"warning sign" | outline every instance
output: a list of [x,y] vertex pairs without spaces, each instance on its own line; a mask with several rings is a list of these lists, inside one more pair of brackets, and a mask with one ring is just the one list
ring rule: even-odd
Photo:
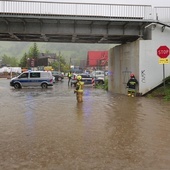
[[159,64],[169,64],[169,59],[167,58],[160,58],[159,60]]

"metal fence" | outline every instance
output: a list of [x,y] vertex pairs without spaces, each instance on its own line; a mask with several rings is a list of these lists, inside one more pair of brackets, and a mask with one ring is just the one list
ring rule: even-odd
[[170,23],[170,7],[155,7],[155,10],[156,20],[166,23]]
[[16,14],[14,15],[21,14],[25,14],[29,15],[33,14],[40,15],[60,15],[83,16],[95,17],[118,18],[122,18],[143,19],[152,19],[152,7],[149,5],[134,5],[112,4],[107,4],[85,3],[72,3],[56,2],[28,1],[10,0],[6,1],[2,0],[0,2],[0,13],[7,14]]
[[0,0],[0,12],[1,14],[22,15],[51,15],[74,16],[85,17],[83,16],[90,17],[115,18],[128,19],[128,18],[132,19],[153,20],[158,20],[162,22],[170,23],[170,7],[154,7],[153,9],[151,5],[133,5],[115,4],[83,3],[70,3],[60,2],[38,1],[34,1],[12,0]]

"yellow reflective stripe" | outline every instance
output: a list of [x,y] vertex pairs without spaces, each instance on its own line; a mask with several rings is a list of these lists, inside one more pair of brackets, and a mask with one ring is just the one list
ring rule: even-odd
[[76,91],[78,92],[83,92],[83,90],[81,89],[79,90]]
[[134,89],[128,89],[128,91],[133,92],[137,91]]

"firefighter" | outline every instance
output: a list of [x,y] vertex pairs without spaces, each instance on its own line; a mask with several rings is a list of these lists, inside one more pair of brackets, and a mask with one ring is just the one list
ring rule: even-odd
[[69,72],[67,78],[68,76],[68,86],[69,86],[71,79],[73,75],[71,71]]
[[77,103],[83,102],[83,94],[84,82],[81,81],[82,77],[78,75],[77,77],[76,90],[75,88],[74,93],[76,93],[77,102],[79,102]]
[[127,83],[128,92],[128,96],[134,97],[136,94],[136,86],[138,83],[137,79],[136,79],[134,74],[131,73],[130,76],[130,78],[128,82]]

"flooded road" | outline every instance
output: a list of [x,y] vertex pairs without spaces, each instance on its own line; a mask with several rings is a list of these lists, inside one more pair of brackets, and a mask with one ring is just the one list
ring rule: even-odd
[[0,79],[0,170],[170,170],[170,102],[165,102],[158,99],[150,99],[142,97],[130,98],[127,96],[115,94],[110,94],[105,91],[86,86],[84,90],[84,102],[77,104],[75,95],[73,92],[75,88],[67,86],[67,78],[62,82],[57,82],[54,86],[47,89],[35,88],[25,88],[20,90],[16,90],[9,86],[9,80],[5,79]]

